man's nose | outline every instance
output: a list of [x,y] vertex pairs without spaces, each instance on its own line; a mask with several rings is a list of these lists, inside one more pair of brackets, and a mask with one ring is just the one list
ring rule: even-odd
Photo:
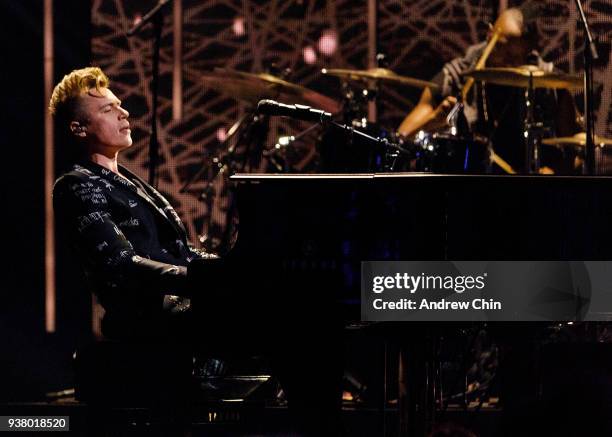
[[121,118],[128,118],[129,116],[129,112],[123,108],[121,107],[119,107],[120,115]]

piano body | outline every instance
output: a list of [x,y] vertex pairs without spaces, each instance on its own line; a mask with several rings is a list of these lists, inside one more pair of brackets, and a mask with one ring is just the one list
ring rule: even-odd
[[[239,220],[237,243],[214,267],[205,262],[192,263],[189,273],[192,281],[203,290],[210,289],[233,293],[238,304],[224,310],[210,304],[220,323],[244,333],[254,324],[266,326],[270,333],[290,327],[303,342],[314,341],[322,336],[334,337],[337,326],[360,321],[360,261],[369,260],[612,260],[612,178],[602,177],[395,174],[285,175],[237,174],[231,178],[235,186]],[[381,332],[403,345],[400,384],[413,379],[410,389],[400,388],[400,429],[408,435],[420,435],[436,412],[427,407],[434,402],[420,378],[427,371],[428,344],[422,341],[434,327],[416,323],[385,323]]]

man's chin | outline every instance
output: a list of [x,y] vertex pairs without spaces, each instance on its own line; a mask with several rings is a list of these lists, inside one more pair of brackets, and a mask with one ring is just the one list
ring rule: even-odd
[[130,136],[130,138],[125,141],[121,144],[121,148],[124,149],[126,149],[132,146],[133,145],[133,141]]

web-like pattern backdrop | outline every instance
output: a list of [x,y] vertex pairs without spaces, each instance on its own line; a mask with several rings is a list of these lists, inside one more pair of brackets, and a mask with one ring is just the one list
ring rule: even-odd
[[[222,142],[230,126],[250,107],[228,93],[218,92],[204,86],[201,76],[217,67],[253,72],[290,70],[288,79],[339,100],[342,93],[338,80],[320,75],[320,68],[367,68],[368,18],[366,1],[332,0],[326,1],[292,0],[183,0],[183,118],[173,121],[171,87],[173,51],[172,8],[168,8],[162,39],[159,132],[160,151],[159,186],[180,213],[194,243],[215,249],[223,242],[230,205],[226,176],[217,174],[216,158],[223,162],[228,148]],[[378,18],[378,50],[386,55],[385,61],[396,73],[428,79],[448,60],[463,53],[466,47],[483,39],[497,12],[497,1],[476,0],[379,0],[377,4]],[[150,29],[130,39],[125,36],[134,19],[154,6],[155,0],[94,0],[92,10],[94,63],[101,66],[111,78],[113,88],[131,114],[135,144],[121,159],[142,176],[147,176],[149,125],[152,34]],[[546,16],[539,20],[543,56],[568,72],[582,72],[582,34],[573,0],[546,0]],[[601,61],[595,71],[596,93],[596,133],[612,138],[612,64],[610,59],[612,26],[612,1],[585,1],[587,13],[600,40]],[[380,95],[379,124],[392,131],[418,98],[418,90],[385,86]],[[282,157],[293,169],[307,171],[312,163],[316,135],[311,135]],[[272,147],[280,135],[299,133],[307,124],[272,120],[266,145]],[[261,150],[249,150],[249,159],[242,162],[246,170],[268,170],[269,164]],[[183,194],[180,189],[201,168],[204,174]]]

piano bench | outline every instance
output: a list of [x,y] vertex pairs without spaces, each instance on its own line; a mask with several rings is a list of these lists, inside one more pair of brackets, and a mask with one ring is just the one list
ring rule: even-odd
[[188,348],[179,345],[109,341],[98,341],[83,346],[76,350],[73,356],[75,375],[75,396],[77,400],[93,405],[112,407],[143,407],[185,404],[189,402],[193,360],[191,352]]

